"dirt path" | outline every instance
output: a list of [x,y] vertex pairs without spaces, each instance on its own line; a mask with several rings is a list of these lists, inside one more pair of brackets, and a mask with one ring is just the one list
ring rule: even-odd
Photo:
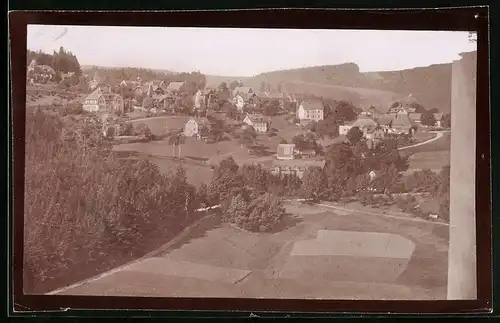
[[443,132],[436,132],[436,136],[435,137],[430,139],[423,142],[408,146],[398,148],[398,150],[402,150],[411,148],[423,145],[430,143],[439,139],[443,136]]

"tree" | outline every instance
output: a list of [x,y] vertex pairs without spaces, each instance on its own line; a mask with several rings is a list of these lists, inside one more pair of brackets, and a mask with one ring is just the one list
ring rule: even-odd
[[344,122],[356,120],[357,117],[356,108],[352,103],[345,101],[341,101],[336,104],[336,105],[333,110],[332,116],[333,115],[335,121],[340,123],[344,123]]
[[344,142],[339,144],[334,144],[327,150],[325,158],[325,174],[327,182],[329,197],[334,200],[339,198],[346,187],[347,182],[350,177],[357,176],[363,172],[363,165],[360,159],[355,156],[350,146]]
[[178,158],[182,157],[181,156],[181,146],[184,142],[185,141],[185,137],[180,133],[172,133],[168,138],[168,144],[172,146],[172,156],[174,157],[175,153],[174,152],[176,146],[178,149]]
[[315,120],[311,120],[305,127],[305,129],[306,129],[312,132],[316,132],[317,122]]
[[315,150],[317,147],[316,139],[313,133],[308,133],[305,135],[301,134],[297,135],[292,138],[292,142],[298,150]]
[[389,166],[384,166],[372,183],[372,187],[377,191],[384,191],[392,192],[398,183],[400,178],[400,174],[398,170],[394,164],[390,164]]
[[262,81],[260,87],[260,92],[266,92],[267,88],[267,85],[265,81]]
[[363,137],[363,133],[357,126],[351,128],[346,135],[346,136],[349,141],[353,146],[357,144]]
[[414,110],[415,108],[415,113],[425,113],[427,110],[422,105],[417,102],[411,102],[410,105]]
[[365,153],[366,158],[364,160],[364,167],[366,171],[375,170],[380,170],[386,168],[393,164],[399,171],[404,171],[408,169],[408,157],[400,154],[398,150],[398,144],[396,139],[385,139],[380,143],[373,149],[366,154]]
[[242,146],[247,147],[247,149],[255,143],[255,140],[257,136],[256,133],[255,129],[253,127],[249,126],[244,129],[239,136],[239,142]]
[[432,111],[427,111],[421,115],[421,124],[427,126],[435,126],[436,122],[436,120]]
[[151,138],[152,137],[152,133],[150,129],[146,124],[142,123],[141,123],[139,124],[138,124],[135,130],[135,134],[138,135],[143,136],[147,138]]
[[254,190],[259,194],[265,193],[267,189],[268,177],[270,175],[267,170],[266,170],[260,165],[244,165],[239,168],[240,173],[245,184],[245,186],[249,187]]
[[196,199],[202,207],[208,207],[209,205],[209,199],[208,188],[207,184],[203,183],[204,184],[201,184],[196,193]]
[[444,113],[441,124],[443,128],[451,128],[451,114],[449,113],[445,114]]
[[249,202],[242,194],[231,199],[226,215],[230,222],[243,229],[255,232],[269,232],[280,222],[285,213],[285,209],[283,205],[283,201],[268,192]]
[[228,90],[228,86],[226,82],[221,82],[218,88],[219,88],[220,91],[224,91]]
[[235,80],[233,81],[229,84],[229,88],[230,90],[234,90],[236,88],[240,86],[238,81]]
[[224,111],[227,117],[231,119],[236,120],[238,119],[239,113],[237,109],[234,105],[230,104],[225,104],[223,108],[224,108]]
[[228,222],[233,223],[240,227],[245,228],[245,219],[247,218],[248,208],[248,203],[246,199],[245,199],[241,193],[236,196],[234,196],[230,199],[223,202],[224,206],[223,210],[224,214],[224,217]]
[[220,162],[218,166],[214,168],[213,176],[208,189],[209,201],[213,204],[218,204],[222,201],[227,201],[234,196],[236,191],[244,187],[243,180],[240,173],[238,171],[239,167],[231,156]]
[[280,141],[280,144],[288,144],[287,139],[286,141],[283,137]]
[[277,100],[273,100],[265,103],[263,109],[263,114],[266,116],[276,116],[277,112],[278,112],[279,102],[275,101]]
[[304,173],[302,180],[302,185],[301,189],[303,197],[306,199],[312,199],[318,201],[322,198],[326,191],[327,184],[323,169],[319,167],[308,167]]
[[333,138],[337,136],[338,136],[338,124],[335,120],[334,117],[328,117],[327,119],[321,120],[316,124],[315,128],[316,132],[321,138],[326,137]]

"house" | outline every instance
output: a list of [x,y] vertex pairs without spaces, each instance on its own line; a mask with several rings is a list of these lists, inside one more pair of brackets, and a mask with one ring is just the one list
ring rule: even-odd
[[164,95],[159,95],[152,97],[155,101],[156,105],[159,109],[167,111],[172,110],[169,112],[174,112],[173,110],[174,104],[176,101],[174,97],[172,95],[168,94],[162,94]]
[[189,137],[197,136],[199,137],[201,136],[201,132],[208,127],[209,123],[208,119],[204,118],[195,118],[193,117],[188,119],[184,126],[183,132],[184,136]]
[[433,116],[434,114],[434,118],[436,121],[436,127],[442,127],[442,125],[443,113],[434,113]]
[[299,150],[296,150],[296,153],[302,157],[302,158],[306,159],[311,158],[316,156],[316,150],[312,149],[303,149]]
[[397,113],[391,113],[383,115],[378,119],[378,124],[384,129],[386,133],[394,133],[398,134],[405,133],[410,133],[412,128],[416,125],[413,123],[406,111],[401,111],[401,110]]
[[344,136],[347,135],[347,134],[353,126],[351,124],[347,124],[345,125],[339,125],[339,134],[340,136]]
[[414,124],[419,125],[421,124],[421,117],[422,113],[418,113],[412,112],[414,113],[409,113],[409,116],[411,120]]
[[165,87],[165,91],[171,93],[176,94],[180,94],[189,92],[188,86],[186,82],[170,82],[166,88]]
[[317,101],[313,102],[306,102],[304,101],[299,104],[297,111],[297,116],[300,121],[304,120],[313,121],[320,121],[324,119],[324,108],[321,102]]
[[369,115],[372,119],[377,120],[382,114],[375,106],[371,106],[366,110],[368,117]]
[[308,167],[319,167],[323,168],[325,164],[325,160],[299,159],[294,159],[292,160],[273,160],[273,164],[271,167],[271,173],[276,176],[282,177],[287,175],[296,176],[299,178],[302,178],[304,173]]
[[124,106],[123,98],[118,94],[113,93],[109,92],[103,92],[99,87],[88,96],[84,99],[83,106],[83,110],[90,112],[105,112],[109,113],[118,111],[123,112]]
[[146,96],[148,97],[152,97],[155,95],[161,95],[165,93],[165,91],[159,86],[154,84],[154,82],[150,82],[145,84],[137,86],[134,88],[133,93],[136,98],[142,98]]
[[250,87],[237,87],[233,90],[232,95],[234,96],[239,93],[243,93],[248,94],[254,93],[253,89]]
[[243,93],[237,93],[233,98],[232,102],[237,108],[239,112],[243,112],[243,108],[247,105],[252,105],[256,107],[258,106],[260,102],[259,101],[257,97],[254,93],[245,93],[241,92]]
[[199,88],[198,90],[194,96],[193,100],[194,102],[194,108],[197,109],[201,109],[205,107],[204,103],[205,103],[203,98],[203,94],[201,90]]
[[371,149],[378,145],[384,138],[385,137],[385,133],[384,129],[380,126],[378,126],[368,131],[365,137],[367,140],[367,145],[369,149]]
[[371,118],[368,114],[365,114],[361,113],[358,117],[358,119],[354,121],[347,124],[341,125],[339,125],[339,135],[341,136],[345,136],[353,127],[357,127],[362,131],[365,138],[369,131],[370,131],[378,126],[377,122]]
[[268,131],[269,123],[262,115],[250,114],[249,114],[244,118],[243,123],[253,127],[257,133],[258,132],[263,133]]
[[212,88],[206,88],[202,91],[202,95],[205,107],[210,107],[211,105],[211,104],[216,102],[217,94],[216,90]]
[[367,115],[359,115],[358,119],[351,123],[351,127],[357,127],[362,131],[364,136],[365,136],[365,138],[369,131],[370,131],[378,126],[377,122]]
[[260,101],[260,102],[264,102],[268,101],[269,102],[273,101],[277,101],[281,109],[285,108],[284,107],[285,97],[282,93],[260,92],[259,92],[255,94]]
[[277,159],[282,160],[289,160],[294,159],[294,154],[295,144],[279,144],[277,148]]

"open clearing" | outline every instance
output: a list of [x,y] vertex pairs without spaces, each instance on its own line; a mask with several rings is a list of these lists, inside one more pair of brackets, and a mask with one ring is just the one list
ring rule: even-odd
[[422,152],[411,155],[409,159],[410,169],[418,170],[419,169],[429,169],[433,170],[440,171],[443,166],[450,166],[450,151],[443,150],[445,151],[426,152]]
[[[250,233],[222,223],[216,216],[210,216],[183,240],[179,241],[166,251],[138,264],[105,277],[65,291],[63,294],[157,296],[292,298],[368,299],[446,299],[448,228],[431,223],[410,221],[366,215],[354,212],[348,215],[338,215],[330,209],[291,201],[287,206],[288,215],[274,233]],[[329,244],[340,239],[362,242],[356,233],[371,232],[372,236],[380,236],[394,253],[379,258],[358,256],[355,260],[328,255]],[[323,241],[322,255],[292,255],[296,245],[309,240]],[[335,231],[348,231],[342,239]]]
[[430,152],[449,151],[451,146],[451,132],[443,132],[443,133],[442,137],[436,140],[423,145],[418,146],[409,148],[404,150],[404,153],[411,153],[411,154],[423,152]]

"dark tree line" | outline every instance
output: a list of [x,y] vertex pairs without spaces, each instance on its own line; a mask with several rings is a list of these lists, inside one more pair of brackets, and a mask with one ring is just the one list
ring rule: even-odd
[[[53,54],[48,54],[41,51],[36,52],[29,50],[27,52],[27,65],[29,65],[33,59],[40,65],[47,65],[52,67],[57,74],[64,73],[74,73],[78,78],[82,72],[81,67],[77,58],[71,51],[66,50],[62,47],[60,47],[59,51],[54,51]],[[60,75],[57,76],[60,78]]]

